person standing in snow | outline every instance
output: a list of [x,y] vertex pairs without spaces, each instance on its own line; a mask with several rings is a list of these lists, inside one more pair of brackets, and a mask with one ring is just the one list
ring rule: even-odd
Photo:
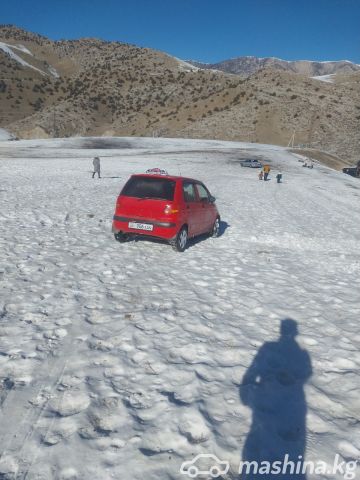
[[282,175],[282,173],[280,172],[276,175],[277,183],[281,183]]
[[269,173],[270,173],[270,166],[268,165],[264,165],[263,169],[264,173],[264,181],[267,181]]
[[260,171],[258,176],[259,180],[263,180],[263,171],[262,170]]
[[98,178],[101,178],[100,173],[100,158],[98,157],[94,157],[93,162],[94,172],[93,170],[92,178],[94,178],[96,173],[98,174]]

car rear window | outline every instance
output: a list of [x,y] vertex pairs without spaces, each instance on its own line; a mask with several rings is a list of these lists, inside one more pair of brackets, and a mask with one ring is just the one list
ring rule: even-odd
[[174,199],[175,181],[170,179],[162,178],[149,178],[140,176],[142,177],[131,177],[122,190],[121,195],[125,196],[138,198],[161,199],[171,201]]

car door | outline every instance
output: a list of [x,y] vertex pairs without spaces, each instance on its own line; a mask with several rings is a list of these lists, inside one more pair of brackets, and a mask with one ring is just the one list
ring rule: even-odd
[[194,183],[189,181],[183,181],[183,199],[184,201],[182,209],[182,213],[184,220],[188,226],[188,233],[189,237],[191,237],[199,234],[200,230],[200,226],[199,222],[201,221],[202,206],[198,200],[197,194]]
[[213,213],[214,207],[210,200],[210,194],[206,188],[203,184],[197,183],[196,186],[200,207],[199,232],[200,233],[204,233],[210,231],[214,222]]

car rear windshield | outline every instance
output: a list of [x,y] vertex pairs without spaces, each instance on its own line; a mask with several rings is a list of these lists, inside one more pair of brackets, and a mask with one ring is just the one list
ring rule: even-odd
[[140,177],[131,177],[123,189],[120,195],[138,198],[148,199],[159,199],[171,201],[174,199],[175,183],[176,181],[164,178],[155,178],[139,176]]

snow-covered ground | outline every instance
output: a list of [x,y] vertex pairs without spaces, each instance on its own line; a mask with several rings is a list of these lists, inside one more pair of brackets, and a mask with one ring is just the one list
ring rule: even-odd
[[13,139],[13,135],[6,130],[2,128],[0,128],[0,141],[4,141]]
[[[279,147],[212,141],[145,139],[84,139],[5,142],[0,143],[1,186],[0,234],[0,386],[0,478],[36,480],[81,479],[162,480],[187,478],[179,472],[181,464],[201,453],[210,453],[231,464],[225,478],[236,479],[240,459],[275,459],[286,453],[332,464],[335,454],[347,461],[360,459],[359,347],[360,275],[359,180],[317,165],[312,169],[302,168],[301,158]],[[152,167],[203,180],[216,198],[223,222],[221,237],[194,241],[182,255],[161,242],[136,241],[118,245],[110,231],[115,199],[128,176]],[[241,158],[259,158],[271,164],[270,182],[258,181],[258,170],[239,167]],[[96,153],[101,157],[103,179],[91,179],[92,158]],[[345,478],[341,472],[334,476],[309,474],[307,478]],[[284,183],[277,185],[274,174],[281,168]]]

